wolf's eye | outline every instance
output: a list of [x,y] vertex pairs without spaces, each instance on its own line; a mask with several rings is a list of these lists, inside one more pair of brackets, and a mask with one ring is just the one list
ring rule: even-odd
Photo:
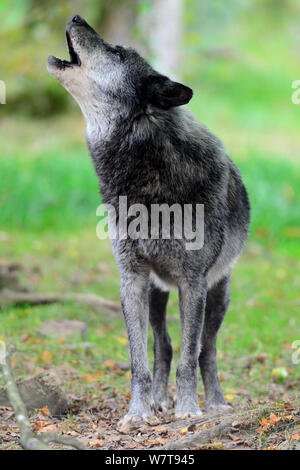
[[120,58],[121,59],[123,59],[124,58],[121,50],[119,49],[113,49],[111,52],[116,56]]

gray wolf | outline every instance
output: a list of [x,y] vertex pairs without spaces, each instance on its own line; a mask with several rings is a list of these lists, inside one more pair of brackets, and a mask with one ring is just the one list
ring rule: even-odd
[[[179,296],[182,345],[176,375],[177,399],[175,414],[177,418],[197,416],[201,414],[197,397],[198,363],[204,384],[206,411],[221,410],[227,406],[218,380],[216,361],[216,337],[228,307],[231,270],[248,237],[249,207],[247,194],[238,170],[227,155],[221,143],[185,106],[192,98],[193,92],[189,87],[173,81],[154,70],[134,49],[107,43],[77,14],[68,25],[66,31],[70,61],[61,60],[52,56],[48,58],[48,70],[70,93],[78,103],[86,120],[86,136],[90,154],[99,179],[103,203],[118,207],[119,196],[126,196],[129,204],[142,204],[148,208],[153,204],[193,204],[204,204],[204,246],[197,250],[187,250],[184,241],[172,236],[168,239],[114,239],[111,244],[121,277],[120,296],[128,334],[131,359],[131,399],[129,411],[120,423],[124,425],[147,419],[155,410],[166,412],[168,405],[168,381],[172,357],[171,341],[167,331],[166,312],[170,288],[178,289]],[[148,366],[147,349],[148,320],[154,331],[154,368],[153,379]]]

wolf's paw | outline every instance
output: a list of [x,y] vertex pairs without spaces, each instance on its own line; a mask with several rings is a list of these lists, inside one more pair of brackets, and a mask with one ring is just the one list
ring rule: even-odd
[[180,407],[182,408],[177,407],[175,411],[175,418],[178,419],[183,419],[200,417],[202,415],[202,411],[200,409],[198,405],[194,405],[189,407],[188,406]]
[[203,414],[201,410],[200,409],[196,411],[195,410],[191,411],[187,411],[181,412],[183,411],[175,412],[175,419],[184,419],[200,417]]
[[128,431],[133,430],[139,428],[142,424],[146,422],[150,419],[150,415],[146,414],[141,415],[137,414],[135,414],[127,413],[118,423],[118,427],[120,431]]

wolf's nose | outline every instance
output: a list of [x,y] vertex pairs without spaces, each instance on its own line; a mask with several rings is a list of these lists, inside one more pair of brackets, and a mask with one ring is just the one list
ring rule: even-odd
[[80,15],[76,15],[72,18],[72,22],[74,22],[79,24],[83,24],[86,22],[81,17]]

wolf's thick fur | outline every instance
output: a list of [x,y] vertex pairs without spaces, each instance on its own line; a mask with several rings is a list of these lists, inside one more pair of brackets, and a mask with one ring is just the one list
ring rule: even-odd
[[[193,94],[190,89],[159,74],[132,49],[112,46],[104,42],[82,18],[75,16],[67,28],[72,63],[49,57],[48,69],[77,100],[87,121],[87,142],[100,183],[103,201],[118,207],[119,196],[127,196],[129,205],[139,202],[149,208],[153,204],[205,204],[204,247],[198,250],[186,250],[184,240],[170,239],[111,240],[121,278],[121,298],[130,346],[132,373],[130,410],[121,423],[126,423],[150,417],[152,407],[165,411],[168,405],[168,380],[172,356],[172,347],[166,324],[166,310],[169,290],[173,287],[179,290],[182,344],[177,373],[177,394],[176,417],[200,415],[197,394],[197,374],[199,362],[206,393],[206,409],[211,410],[227,406],[218,381],[216,363],[216,337],[229,303],[230,271],[248,237],[249,207],[247,195],[239,172],[227,155],[220,141],[184,107]],[[147,352],[147,335],[148,317],[153,328],[155,359],[153,380],[148,367]]]

